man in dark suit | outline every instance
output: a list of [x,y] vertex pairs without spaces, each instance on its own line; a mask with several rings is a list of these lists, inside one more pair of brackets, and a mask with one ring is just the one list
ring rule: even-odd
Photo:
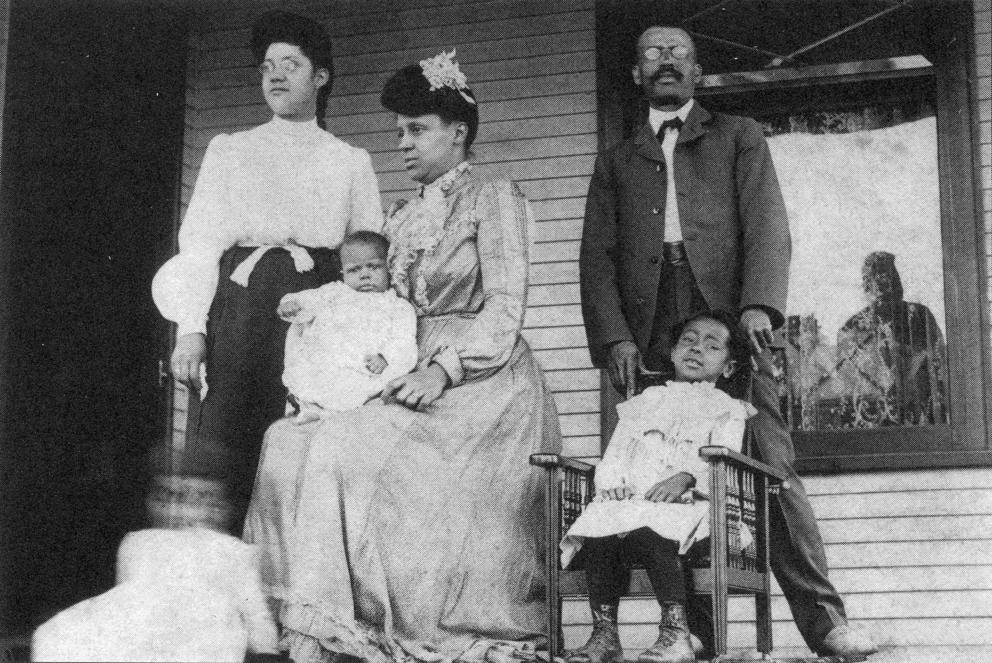
[[[760,125],[752,119],[708,112],[692,99],[702,73],[691,36],[679,28],[650,27],[639,38],[633,78],[649,100],[649,121],[633,136],[598,156],[587,199],[580,262],[582,308],[593,364],[606,369],[615,387],[623,394],[636,382],[640,367],[665,370],[670,350],[669,331],[676,322],[704,308],[735,311],[758,356],[765,354],[775,329],[783,324],[788,282],[791,242],[783,198]],[[816,653],[854,655],[873,653],[877,649],[866,636],[848,627],[842,600],[828,579],[823,543],[803,486],[793,468],[794,448],[778,408],[778,399],[766,358],[760,356],[753,384],[755,456],[788,474],[790,485],[772,506],[772,565],[803,638]],[[594,638],[571,659],[596,663],[613,657],[610,619],[615,620],[615,606],[594,606]],[[665,652],[664,643],[687,624],[663,624],[656,652]],[[664,653],[644,661],[680,661]]]

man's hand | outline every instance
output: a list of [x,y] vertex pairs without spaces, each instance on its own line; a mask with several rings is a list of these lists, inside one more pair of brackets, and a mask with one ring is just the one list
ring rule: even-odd
[[427,367],[397,378],[389,382],[382,391],[381,398],[385,403],[398,402],[411,409],[422,411],[435,400],[440,397],[449,382],[448,375],[442,367],[434,362]]
[[382,354],[367,354],[364,359],[366,369],[372,373],[377,375],[382,373],[389,364]]
[[763,352],[767,346],[771,344],[774,338],[770,319],[767,313],[763,310],[759,308],[748,308],[741,314],[740,321],[741,326],[750,341],[755,353],[759,354]]
[[634,496],[634,490],[629,486],[624,485],[616,488],[599,490],[598,494],[601,499],[608,500],[615,500],[619,501],[629,499]]
[[645,494],[645,499],[654,502],[667,502],[671,503],[680,501],[682,495],[694,485],[694,478],[689,474],[685,472],[681,472],[653,485]]
[[610,346],[607,370],[610,379],[614,387],[619,393],[628,397],[632,395],[636,383],[638,367],[640,360],[640,353],[635,343],[631,341],[621,341]]
[[201,333],[192,333],[180,336],[177,340],[171,359],[171,370],[175,379],[198,391],[202,388],[200,377],[200,366],[205,361],[206,351],[205,335]]

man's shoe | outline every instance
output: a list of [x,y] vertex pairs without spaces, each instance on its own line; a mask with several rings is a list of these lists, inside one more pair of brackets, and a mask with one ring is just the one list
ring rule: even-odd
[[681,603],[663,603],[662,608],[662,617],[659,629],[659,636],[653,646],[638,655],[638,663],[695,663],[695,654],[691,643],[685,608]]
[[566,653],[565,659],[567,663],[622,663],[623,659],[622,647],[619,639],[617,617],[618,605],[601,605],[591,604],[593,623],[593,628],[591,636],[585,645],[575,650]]
[[853,629],[848,625],[844,624],[833,628],[824,639],[819,653],[826,655],[837,655],[852,658],[863,658],[878,652],[878,648],[869,636],[860,631]]

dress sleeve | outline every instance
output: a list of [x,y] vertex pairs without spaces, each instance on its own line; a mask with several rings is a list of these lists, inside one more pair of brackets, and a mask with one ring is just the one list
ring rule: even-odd
[[381,347],[379,351],[389,364],[382,375],[387,381],[396,377],[407,374],[415,368],[418,358],[418,348],[416,340],[416,329],[417,323],[415,310],[408,302],[397,297],[393,303],[389,323],[389,327],[385,342]]
[[336,293],[330,286],[336,285],[336,281],[317,288],[290,293],[283,296],[280,302],[295,301],[299,306],[299,311],[287,321],[293,324],[305,324],[311,322],[316,316],[318,310],[333,305]]
[[433,358],[447,373],[453,385],[491,375],[507,363],[518,340],[523,323],[529,269],[527,232],[529,215],[526,199],[514,182],[498,181],[486,185],[479,194],[474,212],[478,221],[477,244],[484,297],[482,307],[469,328],[456,341]]
[[382,211],[382,203],[377,179],[368,152],[356,148],[357,155],[355,171],[351,189],[351,199],[350,203],[351,213],[347,228],[348,233],[360,230],[369,230],[382,233],[384,222]]
[[229,136],[217,135],[208,145],[187,211],[179,231],[179,254],[168,263],[160,273],[163,289],[169,305],[163,305],[155,298],[164,316],[177,323],[179,336],[191,333],[205,333],[209,309],[217,289],[219,262],[223,253],[237,242],[238,220],[231,218],[227,177],[230,169],[227,156]]

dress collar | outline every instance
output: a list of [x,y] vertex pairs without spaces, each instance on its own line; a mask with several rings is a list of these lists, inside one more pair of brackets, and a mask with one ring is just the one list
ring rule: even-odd
[[459,164],[429,184],[422,186],[420,192],[420,198],[437,197],[445,197],[453,190],[456,180],[471,167],[469,161],[464,161]]
[[284,119],[275,114],[269,124],[274,131],[282,135],[297,137],[305,137],[310,136],[317,132],[324,132],[317,123],[316,117],[306,122],[297,122]]

